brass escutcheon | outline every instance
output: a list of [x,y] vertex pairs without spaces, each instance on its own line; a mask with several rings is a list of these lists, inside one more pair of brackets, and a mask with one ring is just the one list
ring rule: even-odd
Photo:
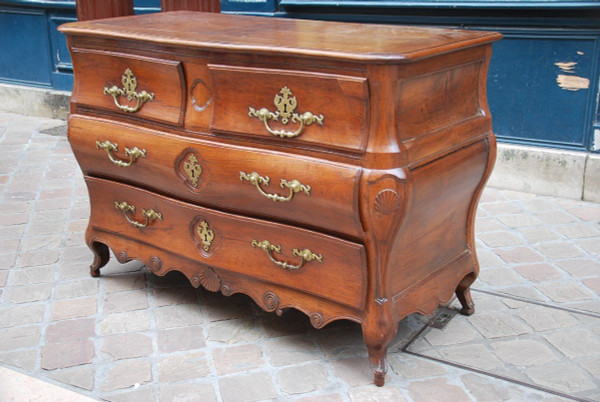
[[134,161],[141,157],[146,158],[146,150],[135,147],[131,149],[125,147],[125,155],[129,157],[129,161],[125,162],[115,158],[112,154],[113,151],[118,152],[118,143],[112,143],[107,140],[102,142],[98,140],[96,142],[96,148],[105,150],[111,162],[116,165],[120,167],[126,167],[131,166]]
[[144,228],[148,226],[151,221],[158,219],[162,221],[163,219],[162,214],[157,212],[152,209],[146,210],[142,209],[142,215],[146,218],[145,223],[141,223],[136,221],[129,216],[129,213],[135,213],[136,207],[133,205],[131,205],[124,201],[123,202],[115,201],[114,204],[117,209],[122,211],[125,217],[129,223],[133,226],[137,228]]
[[201,221],[197,227],[196,225],[196,232],[199,236],[203,246],[203,249],[207,252],[209,251],[215,237],[214,231],[209,227],[208,221]]
[[296,270],[302,268],[305,263],[315,260],[320,263],[324,262],[322,254],[316,254],[308,249],[301,250],[294,248],[291,255],[302,258],[299,264],[295,265],[291,263],[279,261],[274,258],[272,254],[274,252],[281,253],[281,246],[272,244],[268,240],[258,241],[253,239],[251,243],[251,247],[259,248],[266,252],[269,258],[274,264],[287,270]]
[[[130,113],[134,113],[138,111],[146,101],[154,101],[154,93],[149,93],[144,90],[140,92],[136,92],[137,84],[137,79],[131,69],[127,68],[122,76],[121,81],[124,87],[119,89],[116,85],[112,87],[105,87],[103,90],[103,95],[112,95],[115,105],[122,111]],[[129,102],[136,100],[136,105],[134,106],[121,105],[119,102],[119,97],[125,96]]]
[[197,159],[195,155],[190,154],[186,160],[183,165],[183,169],[193,187],[197,188],[200,177],[202,173],[202,168]]
[[281,179],[280,186],[282,188],[288,188],[290,191],[288,196],[286,197],[275,194],[266,193],[261,187],[261,183],[268,187],[270,180],[269,176],[262,177],[257,172],[247,173],[240,171],[240,180],[242,181],[247,180],[256,187],[263,196],[276,202],[286,202],[292,200],[292,199],[296,193],[305,192],[309,197],[310,195],[311,186],[303,184],[299,181],[295,179],[288,181],[285,179]]
[[[270,134],[283,138],[291,138],[300,135],[303,131],[305,126],[308,126],[316,122],[322,126],[325,117],[321,114],[317,116],[308,111],[302,114],[298,114],[294,112],[297,106],[297,99],[292,95],[292,91],[287,87],[283,87],[280,91],[274,98],[274,104],[277,109],[275,113],[270,112],[267,108],[262,108],[257,110],[249,106],[249,116],[257,118],[264,123],[265,127]],[[280,116],[282,124],[288,124],[291,116],[292,123],[300,123],[300,127],[295,132],[291,132],[283,130],[274,130],[268,125],[269,120],[279,121]]]

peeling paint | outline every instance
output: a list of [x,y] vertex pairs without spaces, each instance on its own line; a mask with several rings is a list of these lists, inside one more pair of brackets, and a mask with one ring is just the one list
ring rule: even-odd
[[584,52],[580,51],[577,51],[577,54],[580,55],[584,55]]
[[588,89],[590,82],[588,78],[559,74],[556,80],[558,84],[562,89],[570,91],[577,91],[583,89]]
[[600,129],[596,129],[595,128],[594,133],[592,148],[593,151],[597,151],[600,150]]
[[563,71],[561,72],[569,73],[573,73],[575,72],[574,69],[577,64],[577,62],[576,62],[570,61],[572,62],[561,62],[553,63]]

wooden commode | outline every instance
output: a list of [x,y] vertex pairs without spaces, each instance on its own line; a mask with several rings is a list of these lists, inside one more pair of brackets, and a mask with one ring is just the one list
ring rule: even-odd
[[240,292],[249,295],[263,309],[280,313],[286,308],[296,308],[307,314],[317,329],[339,318],[360,322],[377,386],[384,383],[387,347],[396,334],[398,322],[411,313],[429,314],[456,293],[466,315],[474,312],[469,287],[479,273],[474,240],[474,222],[477,203],[495,158],[495,143],[486,96],[486,77],[492,44],[501,34],[488,32],[324,22],[199,13],[181,11],[65,24],[59,29],[67,36],[75,73],[68,137],[88,185],[92,212],[85,240],[96,256],[90,270],[94,277],[108,261],[110,247],[119,261],[140,260],[157,276],[176,269],[186,275],[194,286],[229,295]]

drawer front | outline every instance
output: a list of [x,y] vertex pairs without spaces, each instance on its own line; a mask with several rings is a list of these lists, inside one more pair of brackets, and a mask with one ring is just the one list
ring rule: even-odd
[[352,151],[364,151],[366,140],[368,100],[368,90],[366,78],[306,72],[209,65],[209,69],[214,85],[214,109],[211,127],[212,131],[219,131],[271,138],[283,143],[315,145]]
[[[69,140],[80,165],[85,174],[112,178],[133,183],[192,202],[247,214],[270,217],[352,236],[358,238],[362,236],[358,205],[358,193],[361,169],[353,166],[270,151],[262,151],[245,147],[231,146],[177,136],[132,126],[79,116],[72,116],[69,123]],[[116,151],[110,145],[116,145]]]
[[72,101],[80,105],[103,109],[123,115],[159,121],[177,125],[183,125],[185,90],[185,85],[181,62],[138,56],[130,56],[119,53],[99,51],[92,51],[74,48],[71,52],[73,60],[74,72],[76,78]]
[[286,225],[224,213],[196,206],[122,184],[101,179],[86,177],[91,203],[90,225],[94,228],[115,233],[150,244],[179,255],[213,266],[306,292],[358,309],[364,308],[366,286],[366,263],[364,247],[358,244],[318,233]]

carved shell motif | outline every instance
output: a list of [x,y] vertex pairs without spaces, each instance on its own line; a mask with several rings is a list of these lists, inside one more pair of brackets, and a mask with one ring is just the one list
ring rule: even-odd
[[215,272],[215,271],[209,268],[202,271],[196,276],[193,277],[192,280],[193,285],[197,287],[201,284],[205,288],[210,291],[217,292],[221,287],[221,281],[219,277]]
[[384,215],[388,215],[394,212],[401,207],[401,199],[397,192],[390,189],[386,189],[381,191],[376,195],[374,203],[374,208],[379,212]]

